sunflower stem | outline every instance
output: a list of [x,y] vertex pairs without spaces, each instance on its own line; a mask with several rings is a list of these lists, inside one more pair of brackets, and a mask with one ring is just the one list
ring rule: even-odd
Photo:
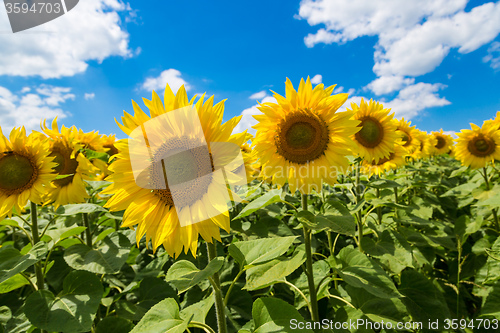
[[[356,198],[356,204],[358,204],[362,199],[361,191],[360,186],[360,161],[356,162],[356,171],[355,186],[356,192],[355,190]],[[361,243],[363,235],[363,227],[362,214],[361,209],[356,214],[357,218],[358,232],[358,245],[360,252],[364,252],[363,251]]]
[[[495,228],[498,233],[500,230],[499,221],[497,213],[497,209],[492,209],[492,211],[494,218]],[[490,189],[490,186],[486,167],[483,167],[483,173],[484,171],[483,178],[484,176],[487,191],[491,190]]]
[[85,233],[86,237],[85,238],[87,246],[89,246],[91,249],[93,245],[92,242],[92,234],[90,229],[90,225],[88,213],[82,213],[82,218],[85,228],[86,226]]
[[[304,240],[305,244],[306,254],[306,274],[308,281],[309,292],[310,296],[311,312],[311,319],[315,322],[319,322],[319,316],[317,298],[316,290],[314,280],[313,264],[311,244],[311,232],[304,224],[303,226]],[[304,211],[308,211],[307,198],[307,194],[302,194],[302,208]]]
[[[218,272],[217,272],[211,277],[214,283],[213,288],[215,296],[216,314],[217,315],[218,331],[220,333],[227,333],[227,325],[225,313],[225,307],[221,289],[220,280]],[[215,239],[212,244],[207,242],[207,249],[210,262],[217,257],[217,253]]]
[[[32,229],[31,227],[32,232],[33,246],[35,246],[40,241],[38,228],[37,215],[37,204],[33,202],[31,202],[31,219]],[[37,289],[40,290],[44,289],[44,277],[42,271],[41,262],[36,262],[35,267],[36,281]]]
[[[382,210],[380,206],[378,207],[377,208],[378,224],[380,225],[382,222]],[[380,189],[378,188],[376,188],[376,192],[377,198],[380,198]]]

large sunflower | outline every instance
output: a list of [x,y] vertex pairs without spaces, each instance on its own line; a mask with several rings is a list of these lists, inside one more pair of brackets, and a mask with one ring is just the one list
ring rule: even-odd
[[350,164],[345,155],[352,155],[353,143],[350,137],[358,131],[358,121],[352,119],[353,112],[336,112],[348,98],[347,93],[332,95],[335,86],[324,88],[323,84],[319,84],[313,89],[309,78],[305,81],[301,80],[297,92],[287,77],[286,84],[286,98],[274,92],[277,103],[264,103],[257,108],[265,114],[253,116],[259,122],[254,127],[257,131],[256,136],[253,141],[254,153],[262,167],[261,178],[271,178],[274,183],[283,186],[287,180],[293,194],[298,188],[302,194],[309,193],[314,189],[318,191],[322,188],[322,181],[332,184],[336,181],[337,172],[345,171]]
[[10,140],[4,136],[0,127],[0,219],[6,215],[12,214],[13,207],[19,213],[22,211],[28,200],[38,204],[42,204],[42,197],[44,193],[51,190],[50,181],[56,178],[51,169],[56,165],[52,162],[53,158],[48,156],[48,152],[49,144],[47,140],[42,134],[35,132],[26,137],[25,127],[13,129],[10,134]]
[[436,140],[433,151],[434,154],[437,155],[443,154],[449,152],[451,147],[453,144],[453,138],[449,135],[444,133],[442,129],[441,128],[439,132],[432,132],[431,134]]
[[[138,243],[145,234],[147,244],[151,239],[153,250],[162,245],[171,256],[177,257],[183,250],[196,256],[199,234],[208,242],[213,242],[214,238],[221,241],[219,227],[229,232],[229,216],[226,203],[228,195],[234,197],[234,193],[228,191],[225,180],[220,178],[221,168],[226,166],[228,162],[225,156],[221,157],[217,148],[228,144],[234,146],[238,153],[247,136],[247,132],[230,135],[241,117],[233,118],[222,125],[224,102],[213,105],[213,96],[204,102],[204,95],[194,104],[194,98],[189,102],[184,86],[175,95],[167,84],[163,103],[154,91],[152,101],[144,99],[146,105],[149,109],[150,115],[145,114],[137,104],[133,101],[134,116],[125,112],[120,127],[131,139],[121,140],[115,144],[119,152],[110,167],[112,173],[106,180],[113,182],[102,194],[114,194],[105,205],[112,211],[125,210],[122,227],[131,227],[138,224],[135,235]],[[191,109],[195,105],[200,126],[190,126],[198,120],[185,118],[180,110]],[[137,149],[136,144],[147,137],[147,149]],[[146,161],[142,172],[137,172],[136,165]],[[225,169],[225,175],[230,178],[235,176]]]
[[461,130],[458,136],[454,150],[455,156],[457,160],[461,161],[463,165],[468,166],[474,169],[485,167],[488,162],[500,159],[500,133],[496,128],[496,126],[485,124],[481,127],[471,123],[471,130]]
[[63,125],[60,131],[57,122],[55,118],[52,123],[52,129],[47,127],[45,121],[42,128],[44,132],[49,138],[50,146],[49,148],[50,156],[53,156],[56,163],[54,170],[55,174],[65,177],[54,180],[52,183],[56,188],[48,193],[47,201],[54,204],[56,208],[62,205],[77,203],[83,203],[88,197],[84,180],[91,180],[95,175],[97,170],[80,150],[84,148],[82,144],[77,141],[77,131],[75,127],[68,128]]
[[379,160],[378,162],[373,161],[370,163],[363,159],[362,168],[362,172],[369,175],[370,178],[373,175],[377,175],[379,176],[389,170],[394,170],[406,164],[405,158],[407,155],[407,149],[400,144],[396,143],[393,150],[389,155],[389,156]]
[[398,121],[397,129],[402,135],[402,139],[403,143],[402,145],[408,152],[408,154],[412,154],[416,150],[417,150],[420,145],[420,143],[417,137],[417,131],[415,126],[410,126],[412,121],[407,121],[403,118]]
[[397,123],[394,119],[394,114],[390,114],[390,109],[384,109],[382,104],[370,100],[368,104],[362,99],[359,107],[356,103],[351,103],[351,107],[354,112],[354,118],[360,121],[359,127],[360,131],[353,135],[352,138],[357,144],[357,148],[356,153],[361,157],[369,161],[373,160],[376,164],[382,159],[388,157],[390,153],[394,151],[394,146],[397,140],[400,136],[396,131]]

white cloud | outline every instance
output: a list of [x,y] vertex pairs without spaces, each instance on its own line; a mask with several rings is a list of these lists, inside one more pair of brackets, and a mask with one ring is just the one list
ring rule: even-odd
[[[257,109],[258,104],[246,109],[241,112],[242,117],[239,123],[235,128],[233,132],[238,133],[246,130],[254,136],[257,131],[251,127],[257,124],[257,122],[252,116],[262,114],[262,112]],[[276,103],[276,98],[269,96],[267,96],[262,99],[261,103]]]
[[400,118],[405,117],[405,119],[411,119],[424,109],[432,107],[443,106],[451,104],[446,98],[438,96],[437,92],[447,86],[440,84],[418,83],[416,84],[410,85],[402,89],[399,93],[396,98],[391,101],[384,103],[384,107],[391,108],[395,113],[396,117]]
[[485,62],[490,62],[490,66],[495,69],[500,69],[500,42],[493,42],[489,48],[488,49],[488,55],[483,58],[484,63]]
[[399,90],[405,86],[415,83],[413,78],[405,78],[402,76],[390,75],[392,76],[383,76],[376,79],[365,87],[369,89],[377,95],[382,95],[390,93]]
[[318,84],[322,83],[322,75],[318,74],[316,75],[312,78],[311,79],[311,83],[314,84]]
[[[431,72],[440,64],[452,48],[456,48],[460,53],[469,53],[493,41],[500,32],[500,2],[484,4],[473,8],[468,12],[463,11],[469,0],[356,0],[352,1],[334,0],[302,0],[297,18],[306,19],[311,26],[324,25],[314,34],[310,34],[304,38],[306,46],[311,47],[319,43],[344,43],[363,36],[377,36],[378,40],[375,46],[374,56],[375,64],[373,69],[378,78],[366,86],[377,95],[381,95],[396,91],[414,83],[412,78]],[[491,62],[491,66],[500,66],[500,60],[489,54],[484,61]],[[491,53],[496,52],[493,42]]]
[[119,0],[86,0],[79,2],[77,6],[66,14],[52,21],[26,31],[13,34],[6,31],[11,31],[6,12],[1,9],[0,14],[0,41],[0,75],[27,76],[39,75],[43,78],[59,78],[65,76],[71,76],[85,71],[88,66],[88,61],[94,60],[100,62],[111,56],[131,57],[134,53],[129,48],[129,34],[122,28],[120,18],[117,12],[127,11],[127,7]]
[[249,99],[255,100],[259,100],[262,99],[267,96],[267,92],[265,91],[262,91],[255,93],[250,96]]
[[162,72],[158,77],[148,77],[142,85],[142,89],[149,91],[153,91],[153,90],[161,92],[165,89],[167,82],[171,88],[175,93],[183,84],[186,90],[190,90],[191,88],[189,84],[181,77],[181,72],[175,69],[167,69]]
[[43,119],[52,119],[56,117],[65,118],[70,114],[59,107],[68,100],[73,100],[76,96],[70,92],[71,88],[48,86],[50,85],[41,85],[35,88],[36,93],[32,93],[24,89],[19,95],[14,94],[9,90],[0,86],[0,123],[5,134],[9,132],[13,127],[25,126],[27,130],[36,129],[40,129],[40,121]]
[[455,131],[443,131],[443,133],[451,136],[454,138],[458,138],[458,136]]
[[84,95],[84,99],[87,100],[91,100],[95,98],[95,93],[85,93]]

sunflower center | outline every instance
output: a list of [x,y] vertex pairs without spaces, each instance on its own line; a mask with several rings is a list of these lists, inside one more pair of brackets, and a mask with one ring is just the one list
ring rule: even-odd
[[56,143],[52,149],[50,156],[54,157],[53,161],[57,164],[53,171],[62,176],[67,175],[67,177],[59,179],[54,180],[53,183],[59,187],[63,187],[71,183],[76,172],[78,165],[76,158],[71,158],[72,150],[62,144]]
[[116,148],[114,144],[107,144],[109,145],[104,145],[104,149],[105,148],[109,149],[107,153],[111,156],[112,156],[118,153],[118,149]]
[[495,152],[496,147],[495,142],[483,136],[478,136],[468,142],[468,149],[471,153],[472,154],[478,157],[484,157],[489,155]]
[[366,117],[361,119],[361,124],[357,126],[361,127],[361,130],[355,134],[357,141],[362,145],[368,148],[374,148],[378,146],[382,142],[384,135],[384,131],[382,126],[379,121],[371,117]]
[[149,178],[150,188],[153,188],[152,192],[161,199],[164,204],[168,206],[175,206],[178,208],[191,205],[200,199],[207,192],[212,180],[211,174],[214,170],[212,158],[206,145],[191,148],[193,139],[185,138],[165,142],[156,152],[153,159],[154,160],[149,169]]
[[275,137],[275,142],[278,153],[288,161],[299,164],[304,164],[315,160],[321,156],[327,148],[329,142],[328,127],[325,121],[311,111],[307,109],[295,112],[283,119],[277,127],[277,133]]
[[8,195],[17,194],[22,192],[27,189],[29,189],[38,176],[38,170],[31,159],[25,156],[24,156],[11,153],[6,156],[0,158],[0,189]]
[[444,147],[446,143],[446,141],[443,137],[439,136],[437,138],[437,145],[436,143],[435,148],[440,149]]
[[408,133],[404,132],[403,133],[403,138],[402,136],[403,146],[405,147],[409,146],[411,144],[412,140],[411,136]]

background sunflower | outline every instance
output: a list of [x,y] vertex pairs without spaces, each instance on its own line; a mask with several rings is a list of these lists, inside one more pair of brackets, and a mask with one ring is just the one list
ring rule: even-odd
[[286,98],[274,92],[277,103],[263,103],[257,108],[264,114],[253,116],[259,122],[254,127],[257,131],[253,144],[255,156],[258,156],[262,169],[262,178],[271,178],[273,182],[283,187],[287,181],[293,194],[297,189],[305,195],[313,190],[320,191],[323,182],[330,184],[336,183],[337,174],[346,171],[349,165],[346,155],[352,155],[352,150],[356,147],[350,139],[358,130],[358,121],[352,119],[353,112],[336,112],[347,99],[348,94],[338,94],[332,95],[335,85],[325,88],[323,84],[319,84],[313,89],[310,79],[300,81],[299,87],[296,91],[288,77],[286,83]]
[[496,128],[496,126],[486,123],[481,127],[471,123],[471,130],[463,129],[458,135],[454,151],[456,159],[462,162],[463,165],[468,166],[474,169],[485,167],[487,163],[500,159],[500,133]]

